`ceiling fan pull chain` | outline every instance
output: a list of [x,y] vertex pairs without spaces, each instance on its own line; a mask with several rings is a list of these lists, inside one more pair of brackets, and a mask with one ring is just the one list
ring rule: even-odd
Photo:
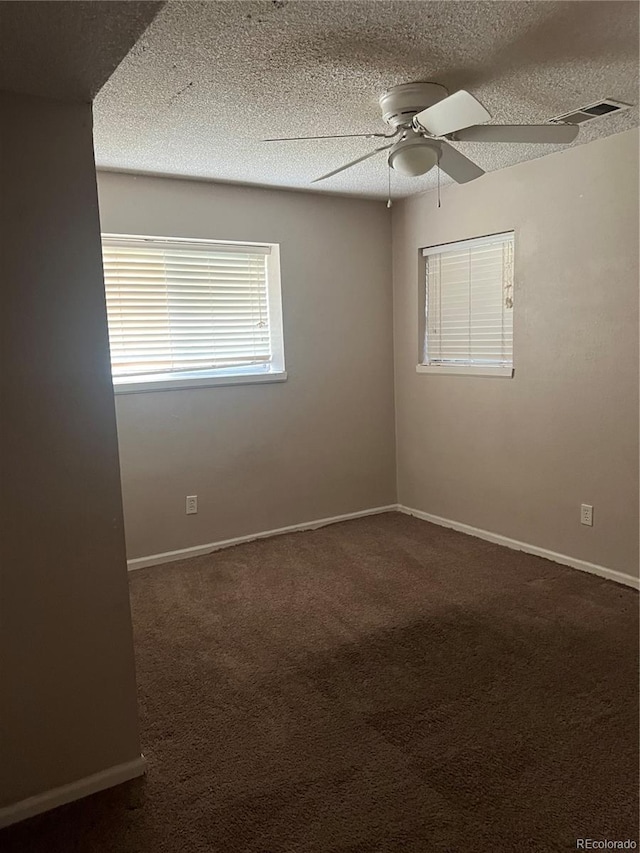
[[437,174],[437,205],[439,209],[441,206],[441,195],[440,176],[441,172],[440,171],[440,167],[439,163],[441,158],[438,156],[438,161],[436,166]]
[[390,165],[388,162],[388,196],[387,207],[389,210],[392,206],[391,193],[391,172],[392,170]]

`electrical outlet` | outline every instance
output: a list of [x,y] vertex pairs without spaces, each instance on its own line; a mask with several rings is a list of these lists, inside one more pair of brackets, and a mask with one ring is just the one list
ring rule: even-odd
[[197,495],[186,496],[186,514],[197,514],[198,510],[197,502],[198,500]]
[[581,504],[581,524],[589,526],[593,526],[593,506],[585,504]]

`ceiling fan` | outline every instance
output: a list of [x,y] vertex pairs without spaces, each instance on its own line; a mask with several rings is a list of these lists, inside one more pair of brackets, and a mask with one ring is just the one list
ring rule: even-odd
[[392,133],[343,134],[324,136],[275,138],[262,141],[273,142],[362,137],[394,140],[314,180],[313,183],[327,179],[383,151],[389,151],[387,158],[389,167],[407,176],[421,176],[437,165],[457,183],[465,183],[483,175],[484,171],[449,143],[453,141],[569,144],[578,136],[579,127],[569,124],[511,125],[484,125],[492,117],[482,104],[467,91],[461,90],[449,95],[444,87],[436,83],[415,82],[398,85],[388,90],[379,99],[383,119],[392,129]]

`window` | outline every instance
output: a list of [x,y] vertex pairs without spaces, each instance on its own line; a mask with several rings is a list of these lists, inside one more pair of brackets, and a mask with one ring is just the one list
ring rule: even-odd
[[219,243],[214,241],[102,235],[103,259],[113,382],[116,392],[140,391],[266,381],[285,380],[278,245],[247,245]]
[[424,346],[422,363],[417,368],[419,372],[448,374],[459,373],[482,375],[513,376],[513,272],[514,234],[510,232],[456,243],[447,244],[422,250],[426,263]]

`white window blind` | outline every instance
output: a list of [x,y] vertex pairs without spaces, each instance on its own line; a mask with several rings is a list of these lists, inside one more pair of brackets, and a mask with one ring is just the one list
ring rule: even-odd
[[125,238],[103,235],[103,260],[113,381],[129,381],[133,378],[177,377],[224,369],[268,368],[272,358],[268,271],[269,246],[220,244],[209,241],[166,241],[153,238]]
[[510,232],[422,250],[426,260],[426,315],[424,353],[424,364],[445,367],[507,368],[513,365],[513,264],[514,234]]

